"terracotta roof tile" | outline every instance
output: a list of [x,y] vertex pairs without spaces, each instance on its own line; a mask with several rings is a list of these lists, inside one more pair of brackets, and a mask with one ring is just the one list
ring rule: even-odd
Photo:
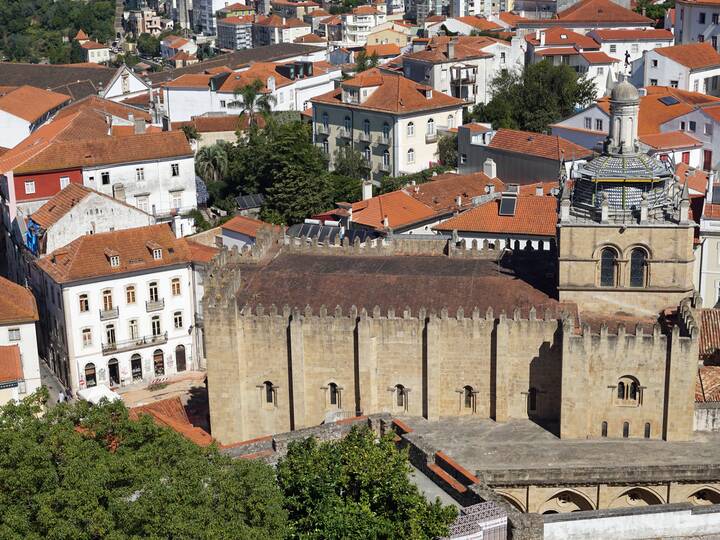
[[500,197],[471,209],[435,226],[435,230],[501,234],[518,234],[538,236],[555,236],[557,220],[557,199],[552,196],[519,195],[517,199],[515,214],[511,216],[499,215]]
[[[92,278],[109,276],[158,268],[191,262],[191,256],[186,243],[176,239],[168,224],[162,224],[91,235],[85,235],[37,260],[37,266],[46,273],[57,283],[63,283]],[[148,242],[153,242],[162,247],[162,259],[155,260],[151,251],[148,247]],[[111,267],[108,253],[120,255],[120,263],[118,267]]]
[[0,323],[5,324],[18,322],[30,322],[38,320],[38,312],[34,296],[30,290],[0,276],[0,290],[3,292],[0,295]]
[[194,73],[192,74],[184,74],[174,79],[163,84],[164,86],[172,88],[205,88],[209,87],[210,80],[214,74],[200,73]]
[[76,40],[84,40],[89,39],[89,36],[81,29],[79,29],[74,38]]
[[242,3],[237,2],[226,6],[218,10],[222,12],[241,11],[254,10],[254,9]]
[[318,34],[310,33],[299,37],[294,40],[294,43],[326,43],[327,39],[317,35]]
[[594,153],[590,150],[558,136],[541,134],[532,132],[507,129],[499,129],[493,137],[488,147],[555,160],[567,159],[587,157]]
[[712,67],[720,66],[720,55],[708,41],[701,43],[691,43],[680,45],[659,48],[655,49],[657,53],[691,69],[702,69]]
[[568,55],[570,56],[579,55],[578,50],[573,47],[554,47],[540,50],[535,52],[536,56],[544,57],[549,56],[564,56]]
[[223,230],[239,233],[250,237],[255,238],[259,230],[264,227],[273,227],[272,225],[263,221],[244,216],[238,215],[221,225]]
[[22,367],[20,350],[18,345],[12,345],[10,346],[0,346],[0,383],[6,383],[18,381],[24,378]]
[[[600,45],[593,38],[556,25],[541,31],[544,33],[544,46],[576,46],[582,49],[599,49]],[[540,45],[540,41],[535,38],[534,34],[528,34],[525,39],[536,46]]]
[[209,446],[213,441],[212,436],[202,429],[193,425],[190,421],[186,411],[179,396],[173,397],[129,409],[129,417],[132,419],[138,419],[143,413],[151,416],[156,423],[162,426],[169,427],[191,441],[200,446]]
[[305,17],[313,18],[320,17],[329,17],[331,14],[325,10],[321,8],[317,9],[312,11],[313,12],[307,13],[303,16]]
[[[128,119],[130,114],[135,118],[141,118],[150,123],[151,117],[147,111],[130,105],[113,101],[99,97],[100,96],[91,95],[76,101],[62,108],[57,114],[56,118],[60,118],[68,114],[74,113],[80,110],[89,109],[97,112],[106,113],[119,118]],[[145,103],[147,103],[147,98],[145,95]]]
[[[495,39],[482,36],[463,36],[465,39],[458,38],[454,40],[453,53],[453,60],[461,60],[479,58],[492,58],[493,54],[483,51],[484,48],[497,43]],[[404,58],[414,59],[419,60],[436,63],[441,63],[451,61],[448,57],[448,45],[451,40],[444,36],[439,36],[432,39],[426,50],[419,51],[405,55]]]
[[[211,115],[206,116],[194,116],[190,121],[172,122],[172,130],[178,130],[187,125],[192,125],[201,133],[224,132],[230,132],[247,129],[249,122],[248,115]],[[264,127],[266,123],[265,119],[261,114],[256,114],[257,124],[260,127]]]
[[378,15],[382,13],[371,6],[367,5],[362,5],[352,9],[352,15]]
[[518,23],[527,19],[513,12],[501,12],[498,16],[499,19],[512,27],[516,26]]
[[695,192],[705,194],[707,190],[708,180],[708,173],[700,169],[695,169],[682,162],[676,165],[675,174],[680,178],[680,182],[684,182],[686,178],[689,183],[689,188]]
[[191,262],[198,263],[206,264],[210,262],[220,250],[217,248],[193,241],[187,238],[184,238],[179,241],[184,242],[190,254]]
[[404,113],[450,107],[458,107],[463,105],[464,101],[447,95],[441,92],[432,91],[432,97],[427,98],[425,94],[427,87],[410,80],[397,73],[381,71],[377,68],[373,68],[362,73],[354,78],[341,83],[348,86],[379,86],[362,104],[350,104],[342,103],[342,90],[338,89],[312,99],[312,103],[326,103],[340,105],[351,108],[377,110],[398,113]]
[[619,59],[610,56],[604,52],[597,51],[595,52],[583,52],[579,55],[584,58],[588,63],[592,65],[599,64],[610,64],[619,62]]
[[296,18],[286,18],[283,23],[283,18],[277,15],[270,15],[272,16],[258,18],[255,23],[258,26],[262,26],[283,28],[306,27],[310,27],[310,24]]
[[61,106],[62,104],[70,101],[70,97],[66,95],[30,86],[22,86],[0,97],[0,109],[15,116],[31,122],[35,122],[49,112]]
[[647,134],[639,137],[639,141],[656,150],[662,150],[695,147],[702,147],[702,142],[683,131],[672,131],[663,133]]
[[401,54],[401,48],[396,44],[381,44],[377,45],[366,45],[365,50],[367,55],[371,56],[375,54],[380,57],[389,56],[397,56]]
[[620,5],[610,0],[581,0],[581,1],[562,11],[557,14],[557,19],[562,21],[577,22],[583,22],[606,23],[610,22],[623,23],[653,24],[653,20]]
[[436,213],[432,208],[403,191],[397,191],[380,195],[352,204],[352,222],[380,230],[384,228],[384,218],[388,217],[388,226],[394,229],[432,217]]
[[32,220],[46,230],[61,218],[83,199],[93,192],[90,188],[77,184],[71,183],[63,189],[44,204],[30,216]]
[[93,41],[87,41],[80,46],[84,49],[91,50],[104,49],[108,49],[110,48],[106,45]]
[[231,17],[220,18],[216,21],[218,25],[242,25],[253,24],[254,20],[254,17],[250,15],[246,16],[238,17],[235,16]]
[[460,17],[456,17],[455,19],[461,22],[479,30],[484,31],[491,31],[495,30],[499,31],[504,29],[499,24],[489,21],[483,17],[473,16],[464,16]]
[[461,175],[450,173],[439,175],[428,182],[412,186],[406,186],[403,190],[417,200],[431,208],[437,213],[445,212],[450,210],[457,209],[457,197],[461,196],[461,207],[470,206],[472,197],[485,195],[485,189],[488,184],[492,184],[497,192],[504,190],[505,184],[498,178],[491,179],[481,171],[473,174]]
[[703,366],[698,369],[695,394],[695,402],[716,402],[720,401],[720,366]]
[[670,30],[649,28],[641,29],[603,29],[593,30],[592,34],[597,36],[602,42],[615,41],[670,41],[674,40],[674,35]]

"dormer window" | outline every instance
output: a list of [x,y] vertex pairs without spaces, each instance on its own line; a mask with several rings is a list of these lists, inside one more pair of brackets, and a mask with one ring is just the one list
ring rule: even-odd
[[162,259],[162,250],[160,249],[152,249],[153,259],[158,260]]
[[120,258],[118,255],[114,255],[110,257],[110,263],[111,267],[116,268],[120,266]]

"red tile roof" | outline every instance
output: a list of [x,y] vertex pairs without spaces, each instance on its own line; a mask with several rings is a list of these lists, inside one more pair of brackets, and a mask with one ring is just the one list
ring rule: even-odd
[[0,277],[0,305],[0,324],[4,324],[26,322],[38,321],[38,313],[35,299],[31,291],[24,287],[8,280],[6,278]]
[[365,50],[367,55],[371,56],[375,54],[380,57],[397,56],[401,54],[401,48],[396,44],[379,44],[377,45],[366,45]]
[[701,366],[698,370],[695,393],[695,401],[700,403],[707,402],[716,402],[720,401],[720,366]]
[[187,248],[189,251],[192,262],[206,264],[210,262],[220,251],[220,249],[193,241],[187,238],[184,238],[179,240],[185,243]]
[[557,47],[555,48],[549,48],[540,50],[535,52],[535,55],[543,57],[548,56],[561,56],[572,55],[570,56],[579,55],[578,50],[573,47]]
[[132,419],[137,419],[144,414],[151,416],[156,423],[162,426],[169,427],[191,441],[200,446],[209,446],[213,441],[212,436],[202,429],[193,425],[190,421],[186,411],[179,396],[173,397],[129,409],[129,417]]
[[517,199],[515,214],[511,216],[499,215],[500,197],[471,209],[435,226],[434,230],[500,234],[518,234],[534,236],[555,236],[557,220],[557,199],[551,196],[519,195]]
[[462,17],[456,17],[455,19],[461,22],[479,30],[484,31],[499,31],[503,30],[503,27],[496,23],[489,21],[483,17],[473,16],[464,16]]
[[317,35],[318,34],[310,33],[299,37],[294,40],[294,43],[326,43],[327,39]]
[[0,383],[6,383],[18,381],[24,378],[22,367],[20,350],[18,345],[12,345],[10,346],[0,346]]
[[[681,182],[683,182],[687,179],[690,189],[699,193],[705,194],[707,190],[708,180],[708,173],[700,169],[695,169],[681,162],[675,167],[675,174],[679,177]],[[697,220],[699,223],[699,215]]]
[[592,34],[597,36],[602,42],[615,41],[670,41],[674,40],[674,35],[670,30],[649,28],[641,29],[603,29],[593,30]]
[[352,222],[378,229],[384,229],[383,219],[387,216],[389,228],[397,228],[429,218],[435,215],[435,211],[427,205],[401,190],[377,196],[361,201],[352,204]]
[[63,189],[29,216],[32,220],[43,228],[46,229],[53,225],[82,200],[94,191],[89,188],[78,184],[71,183]]
[[41,118],[46,114],[51,111],[70,101],[70,97],[66,95],[30,86],[24,85],[0,97],[0,110],[1,110],[32,123]]
[[608,55],[604,52],[596,51],[598,52],[583,52],[579,55],[584,58],[588,63],[592,65],[599,64],[610,64],[614,63],[619,62],[619,60]]
[[608,22],[625,23],[653,24],[653,20],[620,5],[610,0],[581,0],[581,1],[562,11],[557,14],[557,19],[564,21],[579,22],[608,23]]
[[81,29],[79,29],[75,36],[74,40],[84,40],[89,39],[88,35]]
[[[142,118],[147,122],[151,122],[151,116],[147,111],[127,104],[120,103],[99,97],[95,95],[89,95],[62,108],[57,114],[56,118],[60,118],[66,115],[82,110],[87,109],[98,113],[107,114],[127,120],[131,114],[135,118]],[[144,102],[147,103],[147,94],[143,94]]]
[[[248,128],[249,122],[248,115],[209,115],[207,116],[195,116],[189,121],[173,122],[171,126],[173,130],[179,130],[186,126],[194,126],[198,132],[202,133],[223,132],[233,132],[237,130],[244,130]],[[260,114],[256,114],[257,125],[262,128],[266,126],[266,119]]]
[[352,15],[378,15],[382,13],[371,6],[367,5],[362,5],[352,9]]
[[[555,27],[551,27],[541,31],[544,33],[544,46],[576,46],[582,49],[591,49],[595,50],[601,47],[593,38],[559,26]],[[525,36],[525,40],[536,46],[540,46],[540,40],[536,39],[534,34],[529,34]]]
[[218,25],[242,25],[253,24],[255,18],[251,15],[239,17],[235,16],[230,17],[220,18],[216,21]]
[[[385,72],[377,68],[373,68],[362,73],[352,79],[343,82],[342,86],[356,86],[360,87],[379,86],[362,104],[350,104],[342,102],[342,88],[311,99],[312,103],[325,103],[360,109],[377,110],[398,113],[418,112],[448,107],[459,107],[465,104],[463,100],[452,97],[410,80],[397,73]],[[430,90],[432,95],[429,99],[425,94],[426,90]]]
[[655,52],[678,63],[691,69],[701,69],[720,66],[720,55],[708,41],[701,43],[691,43],[680,45],[659,48],[655,49]]
[[273,227],[273,225],[263,221],[244,216],[238,215],[221,225],[223,231],[229,231],[245,235],[255,239],[259,230],[264,227]]
[[[186,243],[177,239],[168,224],[161,224],[82,236],[68,244],[38,259],[37,266],[58,284],[99,277],[106,277],[188,263],[192,260]],[[158,260],[153,258],[154,245],[162,248],[162,258]],[[110,262],[111,255],[119,255],[120,263],[118,267],[111,267]]]
[[517,153],[555,160],[578,158],[590,156],[594,153],[586,148],[558,136],[508,129],[499,129],[490,142],[489,147]]
[[497,16],[500,20],[512,27],[516,26],[518,23],[527,19],[515,13],[511,12],[502,12]]
[[493,184],[495,191],[502,191],[506,185],[498,178],[491,179],[481,172],[464,175],[450,173],[439,175],[432,180],[421,184],[407,186],[402,190],[438,213],[446,212],[458,208],[456,199],[459,195],[462,208],[470,206],[472,197],[485,195],[485,189],[488,184]]
[[93,41],[88,41],[80,45],[84,49],[92,50],[101,49],[109,49],[109,47],[100,43]]
[[639,137],[639,141],[656,150],[664,150],[694,147],[702,147],[702,142],[683,131],[666,132],[651,134],[647,134]]

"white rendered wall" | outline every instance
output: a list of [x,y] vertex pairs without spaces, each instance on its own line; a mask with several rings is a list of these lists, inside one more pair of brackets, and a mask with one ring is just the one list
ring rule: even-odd
[[[41,385],[36,329],[35,322],[30,323],[12,324],[5,324],[0,326],[0,346],[8,346],[17,345],[20,350],[23,374],[25,382],[25,388],[26,392],[22,394],[19,393],[20,387],[11,388],[12,399],[16,400],[21,399],[37,390]],[[9,338],[9,329],[19,329],[20,333],[20,341],[11,341]],[[0,405],[5,404],[0,402]]]

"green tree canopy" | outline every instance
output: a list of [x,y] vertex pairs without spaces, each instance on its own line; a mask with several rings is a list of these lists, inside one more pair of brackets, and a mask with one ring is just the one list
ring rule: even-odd
[[566,65],[553,66],[549,60],[525,66],[523,71],[505,72],[494,79],[491,84],[493,97],[489,103],[476,106],[472,114],[472,119],[483,122],[491,122],[494,128],[512,128],[540,132],[548,129],[549,125],[571,115],[578,106],[583,107],[589,105],[595,98],[595,89],[593,81],[579,75],[570,67]]
[[371,55],[367,55],[366,50],[361,50],[358,54],[356,58],[356,63],[355,68],[356,74],[364,71],[378,66],[379,62],[379,58],[376,52]]
[[336,442],[318,443],[314,438],[290,444],[287,455],[278,465],[277,473],[279,484],[286,498],[286,506],[291,517],[293,538],[314,539],[363,540],[369,538],[396,538],[431,539],[448,534],[448,527],[457,515],[454,507],[443,507],[439,501],[429,503],[407,477],[410,469],[406,453],[397,450],[390,435],[377,440],[374,433],[367,428],[360,429],[354,428],[346,438]]
[[441,136],[438,142],[438,158],[441,165],[454,168],[458,166],[458,152],[457,148],[458,142],[458,138],[456,133],[453,133]]
[[240,109],[240,116],[248,116],[248,127],[258,126],[257,118],[257,114],[262,115],[267,120],[275,103],[276,99],[271,93],[262,93],[263,83],[260,79],[256,79],[247,85],[234,90],[234,100],[229,103],[229,107]]
[[140,53],[144,54],[149,56],[156,57],[160,55],[161,48],[161,44],[159,39],[147,33],[143,33],[138,36],[137,43],[137,48]]
[[132,422],[122,402],[91,407],[85,402],[59,405],[40,417],[42,393],[37,393],[20,404],[12,403],[0,408],[0,538],[71,540],[168,538],[207,539],[228,538],[253,539],[282,539],[288,534],[287,512],[283,508],[283,498],[271,468],[258,462],[231,459],[218,453],[215,447],[202,449],[169,429],[159,427],[147,416]]

